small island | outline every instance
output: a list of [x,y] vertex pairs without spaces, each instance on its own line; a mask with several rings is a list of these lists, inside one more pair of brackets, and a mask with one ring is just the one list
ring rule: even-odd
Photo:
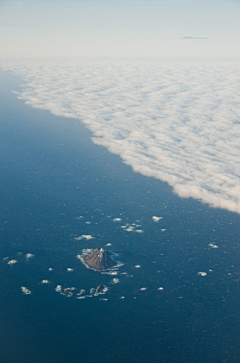
[[97,288],[95,292],[95,294],[100,294],[104,293],[104,285],[100,284]]
[[94,270],[103,271],[112,267],[116,265],[116,262],[113,261],[111,257],[113,254],[107,250],[96,248],[90,252],[86,255],[81,255],[81,258],[83,262],[87,265],[87,267],[94,269]]

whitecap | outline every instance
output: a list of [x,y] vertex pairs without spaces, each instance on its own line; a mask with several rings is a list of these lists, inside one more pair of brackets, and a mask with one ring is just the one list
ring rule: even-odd
[[159,222],[159,220],[163,219],[163,217],[152,216],[152,220],[155,222]]
[[113,278],[110,283],[112,284],[116,284],[120,282],[121,281],[117,278]]
[[32,292],[27,288],[23,286],[21,288],[22,292],[26,295],[30,295]]
[[216,249],[220,247],[216,245],[217,244],[211,243],[208,245],[210,248],[215,248]]
[[57,285],[55,289],[56,292],[61,292],[62,286],[61,285]]
[[133,226],[129,226],[127,229],[124,229],[128,232],[133,232],[134,231],[134,227]]
[[86,292],[85,289],[81,289],[79,293],[76,294],[79,295],[79,296],[85,293]]
[[35,257],[35,255],[31,253],[27,253],[25,256],[27,260],[28,260]]
[[208,274],[205,272],[198,272],[198,275],[201,276],[206,276]]
[[16,260],[11,260],[7,263],[10,265],[16,264],[18,261]]
[[119,274],[118,271],[101,271],[101,274],[110,275],[118,275]]
[[95,238],[91,235],[82,235],[73,239],[78,240],[86,239],[87,240],[93,239]]

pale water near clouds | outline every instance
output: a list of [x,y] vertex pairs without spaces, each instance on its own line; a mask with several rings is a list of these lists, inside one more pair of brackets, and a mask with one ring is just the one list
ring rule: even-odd
[[93,142],[104,146],[110,151],[121,156],[122,160],[133,168],[133,170],[147,176],[152,176],[168,183],[179,196],[195,198],[214,207],[224,208],[240,214],[240,149],[239,145],[240,133],[239,123],[240,113],[238,96],[239,92],[240,76],[239,62],[187,62],[171,63],[156,61],[84,61],[76,59],[72,61],[22,61],[2,62],[3,69],[13,71],[27,82],[16,96],[33,107],[48,110],[57,115],[76,118],[84,122],[93,133]]

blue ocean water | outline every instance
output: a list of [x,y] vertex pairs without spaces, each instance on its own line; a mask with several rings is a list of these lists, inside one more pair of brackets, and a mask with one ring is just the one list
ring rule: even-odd
[[[48,112],[31,108],[18,99],[9,91],[20,89],[20,80],[6,73],[1,73],[1,113],[0,130],[1,230],[0,247],[1,285],[1,339],[0,362],[5,363],[39,363],[152,362],[175,363],[186,362],[211,363],[240,361],[239,288],[239,215],[225,210],[213,209],[193,199],[182,199],[176,196],[166,183],[134,173],[130,167],[122,163],[119,157],[92,143],[90,131],[77,120],[54,116]],[[109,249],[120,254],[119,258],[124,264],[119,270],[119,276],[105,275],[85,268],[76,257],[85,248],[103,247],[109,243],[113,244]],[[103,283],[110,288],[106,295],[76,300],[76,292],[70,299],[56,292],[54,288],[58,285],[88,290]],[[21,286],[26,287],[33,292],[28,296],[22,293]],[[94,239],[74,239],[82,235],[92,235]],[[120,283],[111,284],[112,277],[119,277]],[[158,222],[153,222],[152,216],[164,217]],[[33,253],[35,258],[25,259],[27,253]],[[126,231],[125,225],[133,227],[133,231]],[[16,264],[9,265],[8,260],[17,260]],[[40,284],[43,279],[49,280],[49,284]],[[206,272],[207,276],[200,276],[198,272]],[[139,228],[143,233],[133,232]],[[122,221],[113,222],[116,217]]]

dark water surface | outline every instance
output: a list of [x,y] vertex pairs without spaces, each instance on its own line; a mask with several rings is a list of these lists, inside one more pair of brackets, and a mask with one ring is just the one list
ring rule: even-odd
[[[0,363],[59,363],[154,362],[169,363],[194,362],[201,363],[240,362],[239,285],[239,226],[240,216],[224,210],[213,209],[193,199],[182,199],[173,194],[170,187],[161,181],[134,173],[130,167],[122,163],[119,157],[92,143],[91,134],[80,121],[55,116],[46,111],[34,109],[26,105],[9,91],[20,89],[20,80],[4,72],[0,73],[0,176],[1,186],[0,203],[1,207],[0,268],[1,289],[0,306]],[[124,263],[117,276],[104,275],[85,268],[75,256],[84,248],[101,247],[111,242],[111,250],[120,254],[119,259]],[[78,300],[75,290],[71,299],[54,291],[57,285],[87,290],[101,283],[111,288],[105,295]],[[127,232],[123,227],[126,223],[139,225],[143,233]],[[31,295],[24,295],[21,290],[22,285],[33,291]],[[94,239],[74,240],[81,235],[93,235]],[[152,216],[164,217],[158,223],[154,223]],[[35,254],[33,259],[26,260],[25,253]],[[113,277],[119,278],[120,283],[110,284]],[[9,266],[8,261],[16,258],[17,263]],[[40,284],[43,279],[49,280],[50,284]],[[207,276],[201,277],[197,272],[206,272]],[[120,222],[113,222],[113,218],[122,218]],[[213,249],[209,244],[218,245]],[[55,270],[48,271],[49,266]]]

